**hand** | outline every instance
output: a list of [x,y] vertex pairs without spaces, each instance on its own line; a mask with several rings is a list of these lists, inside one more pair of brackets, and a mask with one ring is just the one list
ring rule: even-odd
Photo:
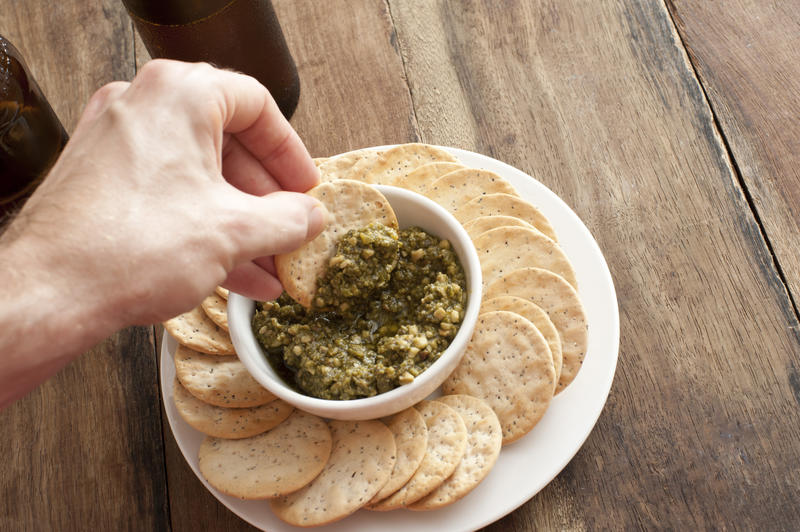
[[317,201],[301,193],[318,183],[318,171],[301,141],[263,86],[252,78],[202,65],[156,60],[145,65],[132,83],[115,82],[94,94],[62,156],[8,232],[16,238],[26,238],[41,249],[45,249],[51,274],[61,278],[72,292],[89,291],[103,294],[108,303],[103,315],[118,317],[117,326],[161,321],[193,307],[218,284],[258,299],[275,299],[283,290],[274,275],[271,255],[296,248],[322,230],[325,210]]

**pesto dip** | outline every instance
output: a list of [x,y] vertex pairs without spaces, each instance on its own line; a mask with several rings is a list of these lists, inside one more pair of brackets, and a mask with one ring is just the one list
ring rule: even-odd
[[258,340],[267,353],[271,363],[281,376],[303,393],[319,398],[343,400],[374,396],[411,382],[439,358],[455,336],[465,312],[467,295],[464,271],[450,243],[415,227],[398,231],[380,224],[371,224],[366,228],[349,231],[340,240],[326,272],[319,280],[312,308],[306,309],[285,294],[275,301],[258,303],[252,326]]

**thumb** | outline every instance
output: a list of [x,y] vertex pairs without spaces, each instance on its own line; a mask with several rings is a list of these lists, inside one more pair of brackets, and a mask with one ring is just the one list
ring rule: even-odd
[[238,244],[241,260],[250,260],[256,257],[285,253],[294,250],[318,235],[324,227],[327,219],[327,211],[323,204],[314,198],[302,193],[279,191],[260,197],[237,192],[243,201],[244,212],[242,214],[245,221],[237,225],[231,236]]

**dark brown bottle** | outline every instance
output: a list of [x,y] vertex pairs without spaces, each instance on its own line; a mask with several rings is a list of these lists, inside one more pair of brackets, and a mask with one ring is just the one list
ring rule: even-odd
[[300,83],[295,64],[287,46],[275,12],[270,0],[123,0],[151,56],[192,62],[205,61],[220,67],[230,68],[255,77],[268,89],[286,117],[290,118],[296,108],[300,92]]
[[30,73],[22,57],[14,46],[0,35],[0,223],[19,207],[46,175],[67,142],[68,136],[61,123]]

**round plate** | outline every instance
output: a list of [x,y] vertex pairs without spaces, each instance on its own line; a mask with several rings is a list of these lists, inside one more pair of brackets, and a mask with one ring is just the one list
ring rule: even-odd
[[[619,347],[619,319],[617,299],[608,267],[596,241],[577,215],[552,191],[525,173],[492,158],[472,152],[444,147],[467,166],[495,171],[514,185],[522,197],[537,206],[550,221],[556,232],[560,243],[575,269],[588,322],[588,347],[584,363],[575,380],[553,400],[543,418],[529,434],[502,449],[494,468],[479,486],[461,500],[445,508],[427,512],[398,510],[386,513],[362,510],[345,519],[318,529],[328,531],[403,531],[436,530],[440,532],[473,530],[488,525],[514,510],[538,493],[565,467],[585,441],[602,411],[614,377]],[[254,526],[272,531],[298,530],[275,517],[266,501],[245,501],[222,494],[208,484],[198,470],[198,451],[204,436],[184,422],[176,410],[172,397],[172,384],[175,374],[172,357],[178,344],[165,331],[160,364],[161,385],[168,420],[177,442],[189,465],[211,493],[233,512]]]

